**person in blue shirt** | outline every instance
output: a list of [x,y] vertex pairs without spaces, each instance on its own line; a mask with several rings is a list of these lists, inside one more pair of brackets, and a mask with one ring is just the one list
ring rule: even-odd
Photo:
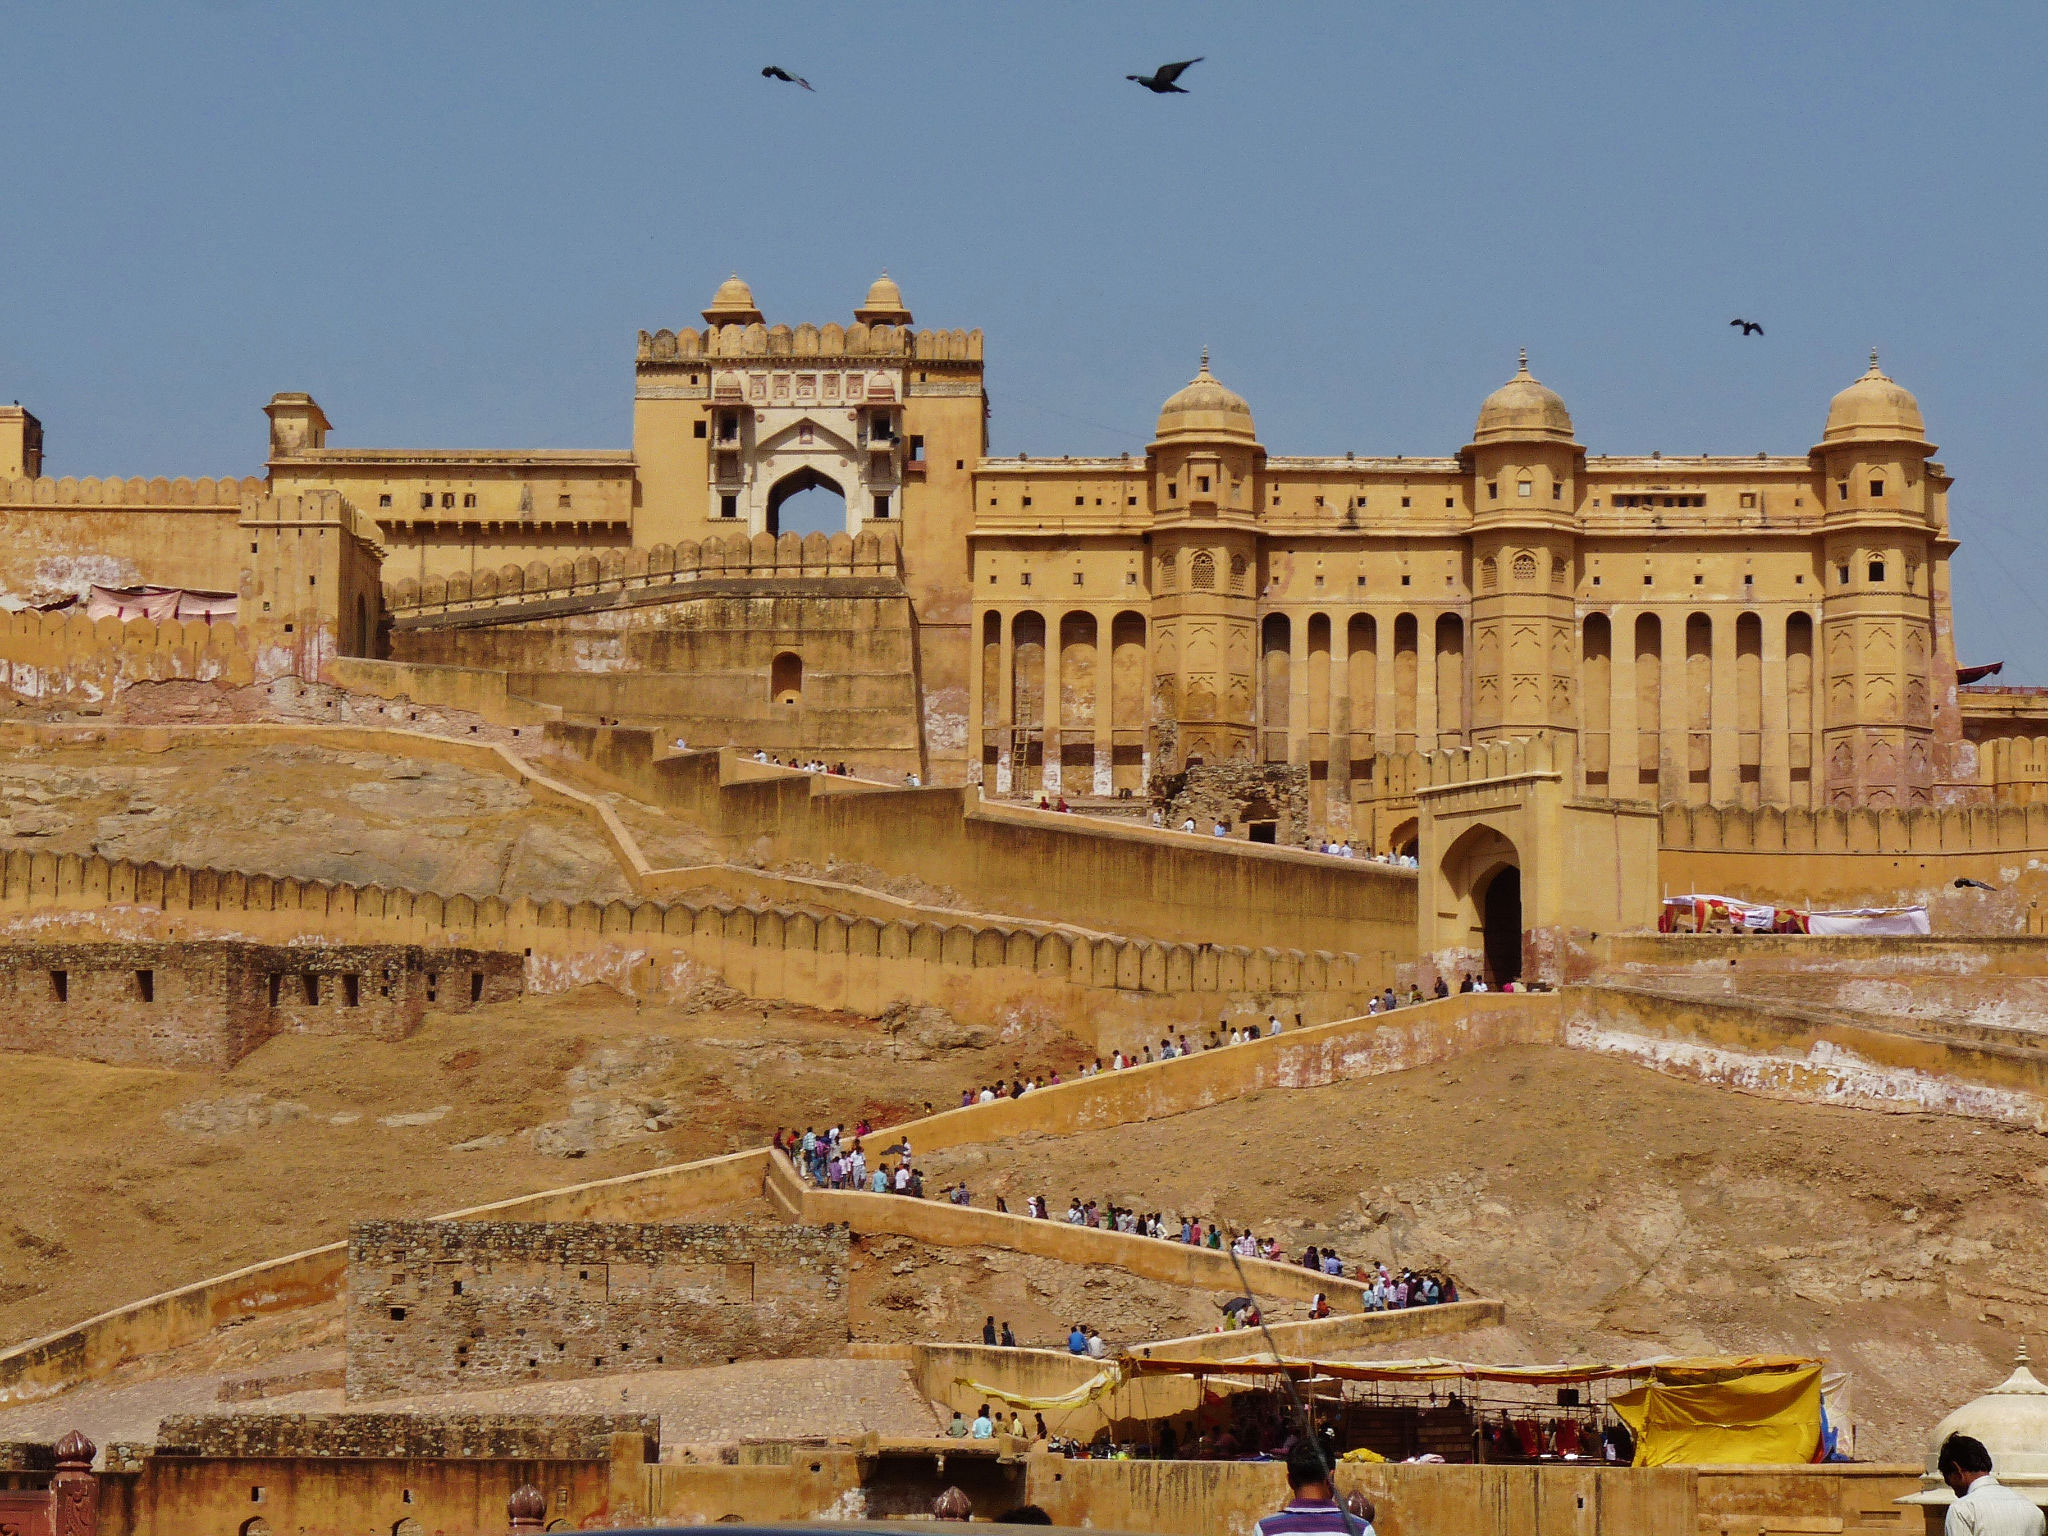
[[1085,1332],[1077,1322],[1068,1335],[1067,1346],[1071,1355],[1086,1355],[1088,1351],[1088,1340]]
[[979,1412],[970,1429],[970,1439],[988,1439],[993,1437],[994,1425],[988,1405],[984,1403],[980,1408]]

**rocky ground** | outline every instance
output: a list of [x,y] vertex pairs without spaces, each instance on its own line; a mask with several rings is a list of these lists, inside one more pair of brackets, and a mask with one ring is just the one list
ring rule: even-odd
[[1081,1048],[1070,1038],[962,1027],[936,1012],[910,1010],[887,1021],[757,1004],[636,1004],[601,986],[451,1015],[431,1013],[419,1033],[400,1043],[305,1035],[280,1035],[222,1075],[131,1068],[0,1053],[0,1092],[9,1106],[8,1198],[0,1208],[0,1342],[14,1343],[134,1299],[255,1261],[344,1237],[350,1219],[431,1214],[541,1189],[766,1144],[778,1127],[895,1120],[957,1101],[961,1087],[1016,1070],[1073,1069]]
[[23,750],[0,761],[0,849],[48,850],[437,891],[444,894],[600,901],[631,895],[611,848],[579,813],[537,803],[523,784],[504,775],[383,753],[276,746],[251,749],[182,748],[160,753],[104,748]]
[[1526,1047],[1426,1070],[1297,1092],[1277,1091],[1147,1125],[933,1154],[927,1181],[967,1179],[979,1198],[1042,1193],[1061,1210],[1072,1194],[1178,1214],[1185,1211],[1277,1236],[1294,1255],[1314,1241],[1355,1260],[1450,1267],[1469,1292],[1509,1302],[1501,1359],[1633,1359],[1666,1352],[1812,1352],[1855,1374],[1861,1455],[1918,1457],[1924,1433],[1948,1410],[2006,1376],[2020,1337],[2048,1320],[2047,1140],[2037,1133],[1948,1119],[1777,1103],[1680,1082],[1582,1053]]

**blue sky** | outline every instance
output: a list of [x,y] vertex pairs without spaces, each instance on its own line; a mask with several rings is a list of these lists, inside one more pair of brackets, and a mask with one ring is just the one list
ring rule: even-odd
[[[997,453],[1141,450],[1160,400],[1188,377],[1205,343],[1275,452],[1450,452],[1524,345],[1594,452],[1804,452],[1872,345],[1921,402],[1955,485],[1955,599],[1963,660],[2007,659],[2006,682],[2048,683],[2047,537],[2032,481],[2047,375],[2042,6],[1772,5],[646,4],[9,6],[1,20],[0,392],[44,417],[52,473],[245,474],[261,466],[264,400],[277,389],[313,390],[345,443],[397,446],[628,446],[634,333],[691,322],[721,277],[738,268],[773,321],[844,319],[885,264],[922,323],[985,329]],[[1186,97],[1152,98],[1122,76],[1198,53]],[[771,61],[811,78],[815,94],[760,79]],[[1728,329],[1738,313],[1766,323],[1761,341]]]

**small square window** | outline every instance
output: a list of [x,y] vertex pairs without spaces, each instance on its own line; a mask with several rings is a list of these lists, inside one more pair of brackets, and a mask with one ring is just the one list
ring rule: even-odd
[[1552,491],[1552,499],[1555,501],[1561,501],[1563,487],[1561,482],[1553,482]]
[[1318,589],[1322,589],[1324,585],[1324,576],[1320,573],[1315,575],[1314,580],[1314,586]]
[[1794,577],[1795,585],[1803,586],[1804,582],[1804,574],[1799,574]]
[[1446,496],[1445,505],[1447,509],[1454,507],[1455,503],[1454,498]]
[[1083,585],[1083,573],[1077,571],[1073,573],[1072,582],[1073,586],[1079,586]]
[[1739,503],[1742,508],[1749,509],[1756,507],[1756,494],[1752,492],[1745,492],[1740,494]]
[[1406,496],[1401,498],[1400,506],[1404,508],[1409,508],[1412,503],[1410,497]]
[[1029,588],[1032,584],[1032,574],[1029,572],[1023,572],[1020,578],[1020,585]]
[[1870,493],[1873,498],[1882,498],[1885,493],[1885,482],[1881,479],[1871,479],[1870,484]]
[[1360,573],[1356,578],[1356,586],[1362,589],[1367,586],[1367,575]]
[[964,460],[956,459],[956,470],[964,469]]
[[1077,494],[1074,498],[1074,506],[1085,506],[1085,497]]
[[876,494],[873,498],[873,515],[876,519],[887,520],[891,515],[891,497],[886,494]]
[[452,509],[455,505],[455,493],[448,492],[442,494],[441,501],[442,508]]
[[1647,587],[1653,585],[1653,576],[1649,573],[1645,573],[1643,577],[1643,585]]
[[989,577],[990,584],[995,584],[998,578],[993,572]]
[[1210,476],[1203,475],[1198,477],[1198,487],[1199,491],[1205,493],[1209,491],[1210,487]]
[[1754,577],[1753,573],[1745,573],[1743,579],[1745,587],[1753,587],[1754,583]]
[[1169,483],[1166,488],[1167,498],[1172,499],[1177,497],[1177,485],[1174,483]]
[[420,505],[422,509],[431,509],[434,505],[434,497],[432,492],[423,492],[421,495]]
[[1592,586],[1599,587],[1602,583],[1602,579],[1599,575],[1592,576]]
[[477,507],[477,497],[475,493],[464,493],[462,506],[466,509],[473,509]]
[[737,495],[722,495],[720,506],[720,516],[725,519],[733,519],[737,517]]
[[1870,561],[1868,567],[1868,578],[1871,583],[1882,583],[1885,579],[1886,567],[1884,561]]
[[1411,585],[1411,578],[1409,574],[1403,573],[1400,579],[1400,584],[1404,587]]
[[558,508],[563,509],[568,509],[572,507],[572,495],[564,493],[558,496]]
[[392,505],[392,496],[389,494],[382,494],[379,498],[379,508],[390,508]]
[[1842,500],[1846,500],[1848,496],[1848,482],[1838,482],[1838,499]]
[[1850,567],[1846,564],[1840,564],[1838,568],[1838,584],[1847,585],[1850,578]]
[[1530,480],[1522,479],[1517,482],[1517,494],[1519,498],[1530,498],[1533,494],[1533,484]]
[[1487,488],[1489,500],[1497,500],[1499,495],[1497,482],[1489,482]]
[[1135,571],[1126,572],[1126,586],[1133,586],[1137,584],[1138,577]]
[[1704,575],[1696,572],[1693,578],[1694,586],[1703,586],[1704,582]]
[[1138,506],[1138,496],[1132,495],[1127,497],[1127,506]]
[[1033,505],[1033,499],[1030,495],[1026,495],[1021,498],[1021,505],[1025,507],[1029,507]]
[[708,423],[701,419],[693,423],[693,436],[698,439],[705,439],[708,435]]

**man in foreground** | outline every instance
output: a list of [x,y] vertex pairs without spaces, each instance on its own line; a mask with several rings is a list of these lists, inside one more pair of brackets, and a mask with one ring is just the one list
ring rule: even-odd
[[1984,1444],[1972,1437],[1953,1433],[1944,1442],[1937,1456],[1937,1470],[1957,1498],[1946,1515],[1945,1536],[2043,1536],[2048,1526],[2041,1509],[2019,1493],[2000,1484],[1993,1473],[1992,1460]]
[[1289,1502],[1281,1511],[1258,1520],[1255,1529],[1256,1536],[1304,1536],[1308,1533],[1341,1533],[1345,1536],[1356,1536],[1360,1522],[1340,1507],[1336,1500],[1330,1472],[1317,1445],[1311,1440],[1300,1440],[1287,1452],[1286,1473],[1291,1495]]

